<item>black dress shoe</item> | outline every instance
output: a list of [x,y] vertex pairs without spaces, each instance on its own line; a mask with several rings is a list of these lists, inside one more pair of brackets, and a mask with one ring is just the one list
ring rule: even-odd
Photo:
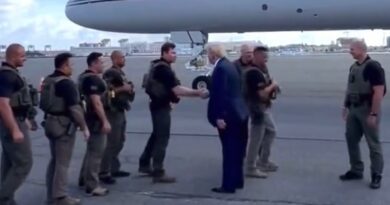
[[355,172],[350,171],[346,172],[343,176],[342,174],[339,178],[340,178],[340,180],[344,181],[355,180],[359,180],[363,179],[363,175]]
[[121,177],[128,177],[132,174],[129,172],[122,171],[119,171],[111,173],[111,176],[114,177],[118,178]]
[[236,189],[240,189],[240,190],[244,188],[244,186],[237,186]]
[[235,190],[228,190],[224,188],[212,188],[211,192],[212,191],[218,193],[222,193],[231,194],[235,193]]
[[379,189],[381,186],[381,182],[382,176],[377,174],[373,174],[372,177],[371,183],[370,184],[370,188],[375,189]]

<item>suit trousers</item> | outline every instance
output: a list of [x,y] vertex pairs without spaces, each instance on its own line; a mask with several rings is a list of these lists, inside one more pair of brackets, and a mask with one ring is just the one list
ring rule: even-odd
[[237,122],[226,120],[227,127],[223,130],[219,129],[219,136],[222,146],[223,161],[222,188],[228,190],[233,191],[238,188],[243,188],[244,186],[243,164],[245,155],[247,141],[248,125],[248,120]]

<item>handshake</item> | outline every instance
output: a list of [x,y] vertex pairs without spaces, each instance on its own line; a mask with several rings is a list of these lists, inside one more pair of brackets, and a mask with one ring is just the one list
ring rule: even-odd
[[206,88],[202,88],[197,90],[198,92],[198,96],[203,99],[207,99],[209,96],[209,92]]

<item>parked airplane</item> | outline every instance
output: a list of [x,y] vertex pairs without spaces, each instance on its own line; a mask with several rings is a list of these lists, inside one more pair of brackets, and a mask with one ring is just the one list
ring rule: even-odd
[[[218,33],[268,31],[288,31],[321,30],[364,29],[390,29],[389,13],[390,7],[390,0],[380,0],[374,1],[366,0],[249,0],[70,0],[66,7],[66,16],[75,23],[85,27],[103,31],[131,33],[171,33],[172,41],[203,46],[208,40],[208,33]],[[184,40],[172,34],[180,32],[186,36]]]
[[169,33],[175,31],[199,31],[203,33],[236,32],[275,31],[326,30],[355,29],[371,29],[390,28],[390,22],[387,17],[390,7],[390,0],[378,0],[374,3],[370,0],[327,0],[325,4],[323,0],[194,0],[77,0],[70,0],[66,7],[66,15],[73,22],[82,26],[98,30],[115,32],[136,33]]

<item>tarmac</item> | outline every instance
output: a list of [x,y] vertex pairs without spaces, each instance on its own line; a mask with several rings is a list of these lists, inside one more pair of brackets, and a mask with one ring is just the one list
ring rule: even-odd
[[[272,76],[282,87],[282,93],[274,103],[273,111],[279,134],[272,150],[272,160],[279,165],[279,171],[270,174],[267,179],[246,179],[244,189],[232,195],[216,194],[209,190],[220,185],[222,173],[222,157],[221,146],[215,129],[208,124],[206,116],[207,100],[182,98],[180,103],[173,109],[171,138],[167,153],[165,166],[169,175],[177,177],[178,182],[174,184],[153,184],[151,178],[141,176],[137,173],[139,157],[151,132],[151,123],[147,97],[141,87],[142,76],[147,70],[151,57],[127,57],[126,73],[136,86],[136,99],[127,115],[127,135],[126,144],[120,156],[123,169],[132,173],[131,177],[118,179],[117,184],[108,186],[110,192],[109,196],[95,198],[87,197],[77,186],[78,176],[86,145],[79,133],[69,173],[69,191],[73,196],[81,197],[85,205],[129,204],[134,205],[193,205],[197,204],[224,205],[250,205],[254,204],[271,205],[390,205],[389,159],[385,156],[390,156],[389,144],[390,120],[390,102],[386,95],[383,105],[381,129],[385,162],[384,176],[381,190],[371,190],[368,186],[370,181],[369,156],[366,141],[362,140],[362,154],[365,164],[365,177],[362,181],[342,182],[337,177],[347,171],[349,167],[344,125],[341,115],[341,110],[346,84],[348,70],[353,60],[348,54],[327,55],[293,56],[274,56],[270,58],[269,67]],[[16,198],[20,205],[33,205],[44,204],[46,199],[45,178],[46,167],[50,158],[48,141],[42,130],[31,132],[34,158],[33,168],[26,182],[17,192]],[[41,78],[53,71],[53,59],[29,59],[21,72],[36,86]],[[187,70],[183,67],[188,58],[179,58],[174,67],[183,85],[190,86],[192,81],[200,72]],[[388,74],[390,62],[389,54],[376,54],[371,57],[380,61]],[[86,66],[85,58],[75,58],[75,75],[79,74]],[[36,118],[41,121],[42,113]]]

